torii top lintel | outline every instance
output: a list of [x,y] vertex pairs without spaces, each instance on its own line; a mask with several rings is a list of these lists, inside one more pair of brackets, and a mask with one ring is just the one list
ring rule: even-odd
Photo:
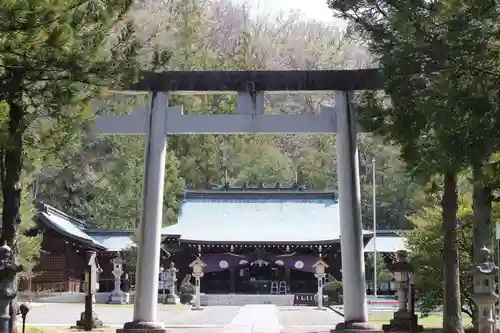
[[225,91],[233,92],[298,91],[340,91],[373,90],[382,89],[382,81],[378,68],[370,69],[348,70],[302,70],[294,71],[290,70],[278,71],[175,71],[157,72],[145,71],[140,73],[138,82],[123,86],[119,90],[160,92],[175,91],[180,92],[184,91],[207,92],[213,91],[221,92]]

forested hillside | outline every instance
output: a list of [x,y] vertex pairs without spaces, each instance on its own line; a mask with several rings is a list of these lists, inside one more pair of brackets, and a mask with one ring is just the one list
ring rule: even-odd
[[[318,69],[359,68],[371,61],[365,48],[346,36],[344,32],[320,23],[302,21],[296,16],[250,18],[245,8],[224,1],[213,3],[202,0],[178,0],[166,2],[144,0],[132,13],[146,45],[158,45],[170,51],[172,57],[165,69],[177,70],[224,69]],[[169,137],[167,180],[165,191],[165,224],[175,223],[178,203],[176,196],[183,188],[208,188],[228,182],[235,185],[264,183],[303,184],[310,189],[337,189],[335,136],[257,136],[191,135]],[[36,198],[94,224],[98,228],[134,228],[139,214],[142,182],[144,137],[96,137],[87,129],[83,129],[83,136],[77,144],[69,145],[60,153],[62,162],[54,166],[43,166],[32,186]],[[363,133],[359,138],[364,226],[372,226],[371,159],[376,158],[377,200],[378,228],[406,228],[410,226],[408,217],[425,202],[425,191],[409,179],[398,157],[398,148],[386,144],[372,135]],[[324,95],[273,94],[266,97],[267,113],[316,113],[320,103],[328,103],[330,96]],[[170,105],[182,104],[186,113],[230,113],[234,108],[234,96],[212,95],[173,95]],[[98,114],[130,112],[133,108],[145,103],[145,96],[108,95],[106,100],[95,104]],[[144,53],[144,63],[148,62],[151,54],[146,46]]]

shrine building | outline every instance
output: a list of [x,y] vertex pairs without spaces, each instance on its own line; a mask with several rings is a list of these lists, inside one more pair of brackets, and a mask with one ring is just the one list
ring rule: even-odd
[[[176,263],[181,277],[191,272],[187,265],[197,256],[206,264],[201,282],[201,291],[208,294],[235,294],[308,293],[317,291],[317,280],[314,276],[314,265],[320,257],[328,264],[327,273],[341,281],[340,231],[339,206],[336,193],[331,191],[309,191],[302,187],[284,188],[277,187],[269,188],[233,188],[226,186],[214,190],[186,191],[180,205],[178,223],[162,229],[165,247],[172,255],[171,259]],[[400,237],[394,233],[377,243],[377,248],[382,247],[384,252],[398,252],[404,244]],[[373,236],[372,232],[363,231],[363,244],[368,245]]]
[[41,252],[39,262],[35,267],[30,281],[21,281],[20,289],[61,291],[59,292],[81,292],[84,279],[84,267],[86,267],[85,250],[91,250],[96,251],[99,264],[104,272],[100,276],[100,290],[110,291],[113,287],[112,265],[111,261],[119,252],[124,251],[135,245],[133,241],[133,231],[125,230],[96,229],[91,227],[84,221],[74,218],[55,208],[39,202],[36,206],[36,229],[29,234],[37,233],[42,235]]
[[[317,285],[313,265],[321,258],[328,264],[327,273],[341,281],[340,228],[338,199],[334,191],[311,191],[299,186],[284,188],[277,186],[270,188],[234,188],[226,186],[211,190],[188,190],[182,193],[177,223],[163,228],[162,267],[174,262],[178,270],[178,284],[191,270],[188,265],[198,256],[206,265],[201,283],[201,292],[208,294],[231,294],[309,293],[316,291]],[[133,231],[127,230],[111,230],[91,228],[86,222],[76,219],[49,205],[38,203],[36,216],[37,232],[43,235],[41,258],[32,275],[30,290],[80,291],[84,278],[85,250],[97,251],[99,264],[103,271],[99,276],[100,292],[112,291],[113,285],[112,266],[111,261],[120,252],[126,251],[135,245]],[[390,254],[405,248],[404,238],[398,232],[377,231],[377,252]],[[374,248],[372,232],[364,230],[363,237],[366,252],[372,252]],[[135,272],[128,272],[132,286]],[[24,289],[29,287],[23,282]]]

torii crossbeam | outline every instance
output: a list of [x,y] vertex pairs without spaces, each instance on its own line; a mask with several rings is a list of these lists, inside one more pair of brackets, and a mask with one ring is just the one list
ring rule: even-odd
[[[163,324],[157,322],[157,298],[166,153],[167,134],[243,134],[247,133],[266,134],[301,133],[337,135],[337,165],[340,206],[342,273],[344,278],[343,291],[345,322],[336,326],[335,331],[378,331],[368,325],[362,234],[358,155],[356,141],[357,128],[355,111],[352,102],[352,90],[380,89],[380,80],[376,69],[352,71],[277,71],[255,72],[243,71],[221,72],[187,72],[143,73],[139,82],[123,89],[149,92],[148,107],[139,109],[129,115],[102,117],[96,120],[95,131],[102,134],[147,135],[143,200],[139,237],[136,282],[136,293],[133,321],[126,324],[121,332],[132,330],[164,331]],[[318,115],[264,115],[264,91],[335,91],[334,106],[322,106]],[[236,114],[222,115],[184,115],[180,106],[168,106],[168,94],[187,91],[206,92],[232,91],[238,93]]]

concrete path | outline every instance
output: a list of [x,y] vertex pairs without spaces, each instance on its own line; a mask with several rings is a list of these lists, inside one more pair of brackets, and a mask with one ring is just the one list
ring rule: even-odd
[[276,305],[246,305],[241,307],[236,317],[232,320],[230,324],[226,326],[223,332],[226,333],[281,333],[281,326],[278,317],[278,310]]

